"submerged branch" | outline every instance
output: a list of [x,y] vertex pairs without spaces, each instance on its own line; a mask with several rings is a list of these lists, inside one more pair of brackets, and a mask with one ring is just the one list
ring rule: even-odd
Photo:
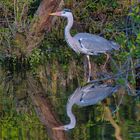
[[111,123],[115,130],[115,136],[116,140],[122,140],[123,139],[121,135],[121,129],[119,125],[115,122],[112,116],[110,109],[107,107],[105,107],[105,116],[106,120],[110,121],[110,123]]

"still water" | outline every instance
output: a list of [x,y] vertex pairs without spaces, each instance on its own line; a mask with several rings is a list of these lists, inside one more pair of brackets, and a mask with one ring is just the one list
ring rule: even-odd
[[[56,126],[68,124],[70,121],[66,113],[66,105],[69,97],[74,91],[78,86],[78,82],[73,81],[69,82],[62,82],[60,78],[55,81],[48,80],[47,83],[43,82],[42,87],[44,95],[42,95],[39,84],[34,83],[31,79],[26,79],[14,77],[15,80],[1,83],[0,88],[0,121],[1,125],[0,130],[0,140],[140,140],[140,98],[131,96],[126,93],[122,88],[115,94],[104,101],[92,106],[83,107],[73,106],[73,112],[76,117],[76,126],[72,129],[67,131],[63,131],[58,130],[52,131],[52,128]],[[35,96],[34,94],[30,96],[31,89],[35,91],[39,91],[39,96]],[[32,86],[28,87],[27,83],[31,85]],[[116,109],[117,105],[118,107],[117,111]],[[26,92],[27,87],[29,88]]]

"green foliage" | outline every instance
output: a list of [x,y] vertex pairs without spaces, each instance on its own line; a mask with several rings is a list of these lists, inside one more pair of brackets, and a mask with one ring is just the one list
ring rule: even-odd
[[[61,39],[58,38],[58,39],[55,43],[52,39],[51,41],[46,39],[47,40],[44,40],[41,48],[44,56],[43,59],[43,61],[51,63],[54,61],[57,61],[61,67],[65,72],[68,70],[69,66],[70,65],[68,65],[70,61],[74,59],[79,60],[80,60],[80,56],[79,56],[72,51],[71,48],[69,48],[66,44],[66,42]],[[57,42],[58,40],[59,44]]]
[[39,48],[36,49],[35,48],[29,58],[29,63],[31,67],[31,69],[33,72],[34,73],[35,73],[41,61],[41,56],[42,52],[41,54],[41,49],[37,49]]
[[[32,139],[30,140],[35,140],[37,136],[36,137],[36,133],[37,133],[40,140],[49,139],[46,137],[48,137],[46,133],[44,131],[44,125],[43,127],[40,121],[36,115],[36,112],[34,111],[32,106],[29,101],[25,100],[17,101],[15,95],[15,93],[12,93],[13,87],[11,87],[11,84],[9,89],[8,85],[9,87],[9,82],[7,82],[6,85],[0,84],[0,126],[1,136],[0,134],[2,140],[17,140],[22,139],[26,140],[28,138]],[[9,93],[5,93],[7,92],[5,91],[8,87]]]
[[90,0],[86,1],[87,8],[86,6],[86,8],[90,9],[92,11],[103,9],[106,7],[111,8],[116,8],[118,5],[117,0],[111,1],[113,0],[103,0],[95,1]]
[[6,116],[0,120],[1,127],[2,139],[4,139],[17,140],[21,138],[23,139],[27,139],[27,135],[29,132],[29,136],[31,139],[35,139],[36,135],[36,129],[39,132],[40,132],[44,135],[42,136],[40,133],[38,133],[38,135],[40,138],[44,137],[45,139],[46,135],[43,131],[44,128],[43,127],[40,123],[36,116],[36,114],[33,114],[32,116],[28,114],[16,114],[13,116]]
[[131,36],[130,44],[129,49],[130,47],[130,52],[133,58],[135,57],[136,58],[140,58],[140,16],[139,12],[140,14],[140,9],[139,4],[133,7],[131,13],[130,11],[129,15],[131,18],[133,23],[132,24],[133,34],[136,36]]
[[[8,0],[1,0],[2,5],[11,10],[14,10],[14,3]],[[10,10],[10,12],[11,12],[11,11]]]
[[[115,61],[120,67],[130,58],[131,61],[129,67],[132,68],[136,63],[136,59],[140,59],[140,17],[139,13],[140,9],[137,5],[133,7],[131,12],[128,13],[129,9],[127,8],[131,5],[122,4],[127,1],[113,0],[99,0],[95,1],[89,0],[85,0],[83,1],[73,1],[72,6],[71,5],[74,15],[75,21],[72,31],[73,36],[76,32],[88,32],[102,35],[108,39],[112,39],[119,43],[121,47],[120,51],[116,53],[114,57]],[[67,22],[58,18],[56,24],[53,28],[51,32],[46,36],[42,43],[40,48],[35,49],[31,55],[28,59],[33,75],[37,71],[40,66],[49,63],[52,65],[52,69],[46,68],[47,70],[52,72],[58,69],[52,62],[57,61],[60,66],[64,71],[63,75],[66,74],[68,75],[69,63],[74,60],[80,65],[76,69],[80,68],[83,69],[82,65],[83,60],[81,54],[80,56],[74,53],[68,46],[64,39],[64,27]],[[5,56],[4,54],[5,50],[11,51],[16,45],[14,41],[15,37],[15,33],[17,31],[26,33],[29,28],[29,24],[41,0],[32,1],[34,0],[25,0],[23,1],[19,0],[15,5],[12,1],[6,0],[2,0],[2,2],[7,10],[6,9],[6,14],[9,13],[13,20],[9,22],[10,26],[4,26],[0,28],[0,32],[2,32],[2,36],[0,36],[0,42],[2,42],[2,46],[0,48],[0,65],[4,62]],[[7,139],[12,140],[20,139],[19,135],[22,127],[22,134],[27,132],[27,128],[30,129],[31,135],[34,136],[32,139],[36,139],[36,134],[35,130],[38,130],[36,126],[42,127],[39,122],[35,114],[21,113],[17,113],[13,104],[12,98],[11,101],[5,100],[3,101],[4,107],[4,113],[0,120],[2,131],[3,139]],[[85,140],[92,139],[93,132],[96,134],[100,133],[101,130],[106,131],[101,125],[98,130],[96,125],[102,122],[103,116],[102,117],[103,107],[100,105],[95,108],[86,108],[86,110],[90,110],[91,114],[83,112],[83,114],[79,111],[79,107],[74,111],[79,113],[76,114],[78,120],[85,120],[84,125],[78,126],[72,131],[71,135],[73,135],[75,140],[84,138]],[[67,83],[67,79],[61,80],[60,74],[58,76],[59,80],[57,82],[56,87],[61,85],[63,89],[59,98],[59,99],[53,96],[53,102],[56,109],[64,122],[66,122],[66,117],[68,121],[69,121],[66,115],[64,107],[67,101],[68,95],[70,95],[75,87],[75,83],[74,82],[70,85],[73,86],[68,94],[63,93],[67,93],[64,89],[68,87]],[[128,125],[133,122],[135,124],[134,118],[126,118],[128,112],[123,105],[120,112],[124,112],[119,116],[126,122],[125,127],[130,130]],[[8,73],[7,68],[12,66],[15,71],[17,63],[21,63],[17,57],[13,55],[10,61],[7,62],[4,70]],[[94,62],[101,64],[104,62],[105,57],[93,58]],[[135,102],[128,99],[129,103],[124,106],[128,106],[129,114],[131,117],[132,110],[135,105],[129,106],[130,101]],[[135,85],[135,81],[134,76],[128,76],[128,79],[131,85]],[[125,85],[125,79],[121,77],[117,82],[122,85]],[[115,67],[111,66],[113,73],[117,72]],[[130,21],[126,21],[127,13]],[[57,92],[61,92],[59,88],[56,88]],[[84,77],[80,72],[78,76]],[[48,82],[47,89],[49,85],[50,87],[50,82]],[[15,22],[19,23],[15,27]],[[84,133],[81,136],[81,130]],[[20,88],[24,88],[21,86],[19,89],[20,94]],[[0,90],[1,94],[4,91]],[[129,134],[129,131],[124,133]],[[26,5],[28,7],[26,12]],[[139,126],[136,127],[140,130]],[[24,17],[24,14],[28,15]],[[50,90],[49,93],[53,93]],[[105,126],[106,124],[101,123]],[[25,11],[23,15],[23,13],[24,9]],[[19,73],[17,71],[17,76]],[[45,137],[44,139],[49,139]],[[67,2],[71,2],[70,0]]]
[[132,18],[134,21],[135,22],[140,24],[140,5],[139,4],[137,5],[133,7],[132,6],[132,10],[129,14]]
[[121,85],[125,85],[125,80],[122,78],[120,78],[116,81]]
[[30,10],[29,8],[28,15],[31,17],[33,17],[41,1],[42,0],[32,0],[30,6]]

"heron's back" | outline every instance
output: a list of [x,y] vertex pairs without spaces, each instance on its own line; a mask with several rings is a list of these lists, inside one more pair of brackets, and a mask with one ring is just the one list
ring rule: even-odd
[[93,54],[96,55],[99,53],[104,53],[110,51],[114,49],[114,50],[118,50],[119,49],[119,45],[112,41],[110,41],[104,38],[97,35],[95,35],[87,33],[79,33],[75,35],[74,38],[78,40],[79,40],[79,41],[81,45],[81,47],[85,48],[85,53],[91,55]]
[[118,90],[119,86],[118,85],[116,86],[100,85],[98,86],[96,86],[92,88],[87,92],[82,94],[84,95],[82,96],[80,101],[76,103],[77,105],[82,106],[87,106],[95,104],[99,102],[100,101],[101,101],[111,95]]

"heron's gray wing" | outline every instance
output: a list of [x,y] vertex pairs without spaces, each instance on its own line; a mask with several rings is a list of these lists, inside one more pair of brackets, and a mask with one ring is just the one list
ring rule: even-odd
[[68,99],[67,106],[69,104],[73,104],[77,102],[77,100],[78,102],[81,97],[81,93],[82,95],[81,91],[81,87],[78,87]]
[[95,54],[95,55],[99,53],[104,53],[108,51],[110,51],[115,48],[112,47],[112,43],[106,39],[97,35],[95,35],[87,33],[79,33],[74,36],[75,39],[76,37],[77,41],[78,39],[81,45],[81,47],[85,48],[87,54]]
[[86,93],[84,93],[82,97],[80,102],[79,103],[80,106],[85,106],[92,105],[98,103],[98,102],[103,100],[104,99],[108,96],[112,94],[117,91],[118,87],[119,86],[112,87],[114,86],[102,85],[98,85],[100,86],[96,86],[91,89]]

